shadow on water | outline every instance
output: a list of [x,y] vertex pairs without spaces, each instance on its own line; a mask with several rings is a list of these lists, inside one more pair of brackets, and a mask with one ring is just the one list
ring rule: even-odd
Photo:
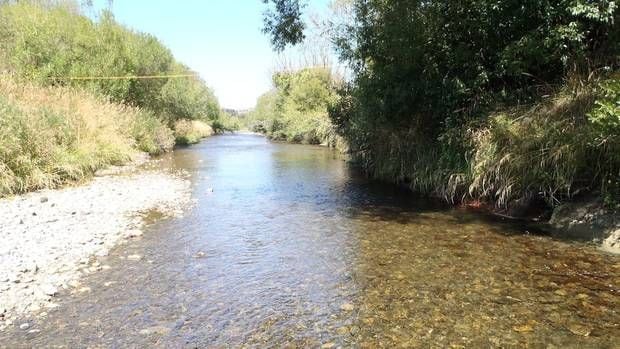
[[[541,347],[612,348],[619,342],[620,260],[578,243],[568,243],[526,234],[526,228],[463,210],[448,209],[441,203],[418,198],[400,188],[367,180],[328,148],[271,143],[261,137],[248,135],[215,136],[191,148],[182,148],[160,160],[160,168],[188,170],[196,204],[183,218],[158,220],[149,226],[143,238],[118,247],[99,262],[112,268],[86,276],[82,281],[91,291],[65,291],[57,300],[60,306],[43,317],[26,318],[38,332],[30,333],[15,327],[0,335],[0,346],[15,347],[312,347],[329,346],[358,347]],[[138,262],[127,259],[130,254],[143,257]]]

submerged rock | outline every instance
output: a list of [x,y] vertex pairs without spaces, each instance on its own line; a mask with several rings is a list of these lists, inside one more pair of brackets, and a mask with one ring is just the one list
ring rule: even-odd
[[170,331],[170,329],[164,326],[154,326],[140,330],[139,334],[147,336],[152,335],[167,335]]
[[355,306],[353,304],[349,303],[345,303],[340,306],[340,309],[344,311],[350,311],[354,310]]

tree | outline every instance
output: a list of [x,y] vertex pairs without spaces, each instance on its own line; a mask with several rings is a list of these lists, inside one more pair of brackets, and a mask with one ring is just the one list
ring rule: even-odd
[[304,33],[305,25],[302,18],[302,10],[305,6],[305,3],[301,3],[300,0],[262,0],[266,4],[270,2],[274,5],[274,9],[266,10],[264,18],[264,27],[263,32],[271,35],[271,41],[273,46],[276,51],[283,51],[289,45],[295,45],[302,42],[305,37]]

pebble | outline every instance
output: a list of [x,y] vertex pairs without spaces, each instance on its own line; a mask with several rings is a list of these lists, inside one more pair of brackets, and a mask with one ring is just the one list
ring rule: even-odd
[[137,261],[142,259],[142,256],[136,254],[127,256],[127,257],[128,260]]
[[[90,289],[81,287],[75,280],[87,273],[110,268],[100,266],[97,261],[90,265],[92,255],[107,256],[110,248],[122,242],[123,233],[129,231],[134,236],[140,235],[139,227],[143,226],[143,217],[136,214],[152,209],[172,215],[179,209],[186,209],[191,200],[190,183],[187,179],[181,179],[163,171],[147,171],[127,176],[100,177],[85,185],[0,199],[0,243],[2,256],[0,266],[0,306],[11,310],[17,318],[31,316],[30,312],[43,308],[55,308],[57,304],[48,301],[60,291],[60,285],[84,292]],[[114,193],[122,192],[124,196],[120,197]],[[4,315],[2,327],[7,319]]]
[[19,327],[20,329],[25,330],[29,328],[30,326],[30,324],[28,323],[22,323]]
[[41,286],[41,291],[46,295],[51,296],[55,296],[58,294],[58,290],[55,286],[48,284]]
[[571,333],[577,335],[586,337],[590,335],[592,330],[592,329],[586,326],[580,324],[572,323],[574,324],[569,324],[567,327]]
[[162,326],[155,326],[147,328],[146,328],[139,331],[140,334],[146,336],[155,334],[160,335],[165,335],[169,333],[170,329],[166,327]]
[[130,230],[126,232],[125,236],[129,238],[133,238],[140,237],[143,235],[143,232],[139,230],[135,229],[134,230]]
[[349,303],[345,303],[340,306],[340,309],[346,311],[351,311],[355,308],[353,304]]

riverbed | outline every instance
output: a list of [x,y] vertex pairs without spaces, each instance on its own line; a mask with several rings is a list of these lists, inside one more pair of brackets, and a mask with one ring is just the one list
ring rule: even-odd
[[25,316],[0,334],[0,347],[163,347],[167,348],[290,347],[363,347],[466,347],[617,348],[620,343],[620,258],[583,243],[557,240],[523,226],[423,199],[395,186],[369,181],[332,150],[319,147],[272,143],[256,135],[215,136],[193,147],[178,150],[162,158],[158,167],[189,172],[194,205],[182,217],[162,218],[153,214],[142,236],[111,250],[108,256],[97,257],[97,263],[110,267],[82,277],[83,292],[60,292],[55,297],[56,308]]

